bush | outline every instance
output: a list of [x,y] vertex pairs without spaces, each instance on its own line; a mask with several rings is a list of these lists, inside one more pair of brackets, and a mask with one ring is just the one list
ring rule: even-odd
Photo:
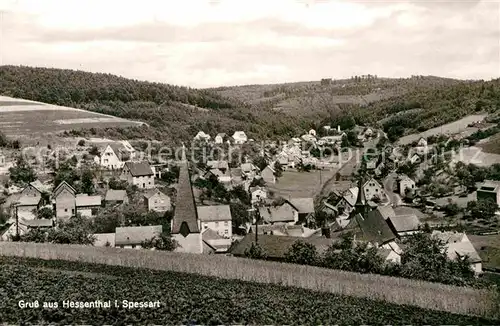
[[307,243],[301,240],[296,240],[298,241],[294,242],[287,252],[286,251],[285,258],[286,262],[297,264],[310,265],[315,265],[319,263],[320,259],[315,246],[311,243]]

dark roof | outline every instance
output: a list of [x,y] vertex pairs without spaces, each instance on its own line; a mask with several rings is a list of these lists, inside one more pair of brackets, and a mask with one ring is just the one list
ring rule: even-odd
[[[258,243],[264,250],[269,258],[274,259],[283,259],[288,250],[296,241],[300,240],[304,242],[313,244],[319,253],[325,252],[328,248],[337,239],[329,239],[322,237],[313,237],[307,238],[286,236],[268,235],[258,235]],[[235,245],[231,251],[232,254],[236,256],[244,256],[245,250],[250,247],[253,242],[255,242],[255,234],[247,234],[240,242]]]
[[105,201],[123,201],[127,198],[127,194],[125,190],[117,190],[109,189],[106,193],[105,197]]
[[174,215],[172,222],[172,234],[180,233],[182,224],[185,224],[188,228],[190,233],[199,233],[198,220],[197,211],[191,185],[187,161],[184,160],[180,166],[179,178],[177,191],[176,204]]
[[129,170],[132,176],[134,177],[145,176],[149,176],[154,175],[154,174],[148,162],[126,162],[125,165]]
[[386,221],[385,221],[381,211],[377,208],[375,210],[368,212],[366,217],[361,216],[360,214],[356,215],[356,218],[366,240],[372,242],[376,242],[379,244],[383,244],[391,241],[397,238],[391,229]]
[[364,178],[362,178],[359,180],[358,187],[358,193],[355,205],[357,207],[364,207],[366,204],[366,199],[363,187],[365,184],[366,183]]

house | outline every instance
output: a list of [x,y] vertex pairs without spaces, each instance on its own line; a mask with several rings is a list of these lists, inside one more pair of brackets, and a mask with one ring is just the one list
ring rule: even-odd
[[157,225],[155,226],[145,226],[123,227],[117,227],[115,233],[115,247],[123,248],[142,249],[142,242],[152,239],[161,235],[162,231],[162,225]]
[[215,139],[214,139],[216,144],[230,143],[232,138],[226,134],[224,133],[220,133],[216,135]]
[[75,215],[76,203],[75,204],[76,194],[76,190],[65,181],[63,181],[55,188],[52,194],[52,198],[53,210],[55,213],[56,219],[61,220],[68,219]]
[[399,179],[398,183],[398,187],[400,196],[405,197],[407,192],[407,188],[409,190],[413,190],[416,188],[416,184],[414,180],[405,175],[404,175]]
[[499,181],[489,180],[485,180],[485,181],[477,190],[476,196],[478,201],[481,200],[490,200],[494,201],[498,205],[500,205],[500,183]]
[[374,157],[366,161],[366,168],[369,170],[375,170],[377,167],[378,158]]
[[5,156],[0,150],[0,167],[2,167],[6,166],[7,162],[6,164],[7,161]]
[[467,256],[471,265],[471,269],[477,274],[482,273],[482,260],[478,254],[474,247],[465,233],[433,231],[431,235],[433,237],[442,240],[446,245],[446,252],[449,260],[453,260]]
[[367,201],[372,201],[376,198],[382,199],[386,197],[385,191],[378,181],[373,178],[372,178],[365,182],[362,188],[363,188],[364,194]]
[[90,196],[86,194],[77,194],[75,198],[76,214],[81,214],[81,216],[88,217],[96,216],[98,211],[101,207],[102,201],[101,196]]
[[199,131],[194,138],[195,141],[201,141],[208,142],[210,140],[211,136],[207,134],[202,131]]
[[305,134],[300,137],[302,141],[308,143],[312,143],[316,142],[316,137],[312,135],[308,134]]
[[154,173],[149,163],[144,161],[145,162],[126,162],[123,169],[120,179],[127,181],[130,185],[134,185],[141,189],[150,189],[154,188]]
[[422,137],[418,140],[417,144],[416,149],[419,154],[424,154],[427,152],[428,148],[428,143],[426,139]]
[[174,216],[171,223],[171,230],[172,238],[178,242],[179,246],[175,251],[179,252],[198,253],[203,253],[203,243],[198,218],[197,211],[193,194],[185,151],[183,147],[182,160],[179,175],[177,191],[177,197]]
[[120,143],[114,142],[106,144],[99,149],[99,154],[94,157],[94,162],[100,166],[109,169],[122,169],[124,162],[130,160],[131,156],[134,151],[128,150]]
[[286,201],[281,205],[275,206],[259,207],[258,211],[261,219],[265,223],[269,224],[280,223],[286,223],[291,225],[295,225],[299,220],[299,213],[297,209],[290,202]]
[[148,211],[153,211],[162,213],[171,210],[171,200],[169,196],[157,189],[151,189],[145,193],[144,198],[144,205]]
[[314,137],[316,137],[316,131],[313,129],[312,129],[307,133],[310,135]]
[[400,264],[401,262],[401,255],[394,250],[386,248],[380,247],[378,248],[377,249],[377,254],[383,259],[385,263],[396,264]]
[[244,131],[235,131],[232,137],[234,141],[235,144],[243,144],[247,142],[248,140],[247,136]]
[[314,205],[314,201],[312,197],[307,197],[305,198],[292,198],[288,201],[297,209],[299,216],[299,221],[305,221],[315,212]]
[[410,157],[410,160],[411,164],[420,164],[422,161],[420,156],[416,153],[414,154]]
[[207,254],[226,253],[231,245],[231,240],[223,237],[217,232],[209,228],[202,231],[203,253]]
[[261,172],[261,176],[266,183],[276,183],[275,171],[274,170],[271,166],[267,165]]
[[217,169],[224,173],[229,170],[229,165],[227,161],[217,161],[213,160],[211,161],[207,161],[206,166],[207,164],[207,168],[212,169]]
[[407,214],[403,215],[398,215],[392,216],[387,219],[386,220],[389,225],[395,234],[396,234],[400,237],[410,235],[419,232],[420,222],[419,218],[414,214]]
[[378,207],[374,210],[370,211],[364,216],[358,213],[355,217],[358,224],[363,234],[363,239],[371,243],[376,247],[381,247],[385,245],[393,242],[397,237],[395,233],[391,229],[389,225],[386,221],[383,216],[383,212]]
[[357,187],[353,187],[348,190],[344,193],[342,197],[337,203],[335,206],[335,210],[337,211],[338,215],[344,215],[349,216],[350,214],[353,210],[357,199],[359,188]]
[[110,189],[106,192],[105,199],[105,203],[110,205],[127,204],[129,203],[127,192],[124,190],[116,190]]
[[[267,254],[267,260],[280,261],[285,261],[285,255],[294,243],[299,240],[313,245],[321,256],[334,242],[339,240],[320,237],[308,237],[308,238],[288,236],[268,235],[258,235],[258,244]],[[245,251],[251,247],[252,243],[255,243],[255,234],[248,234],[231,249],[231,254],[240,257],[245,257]]]
[[265,188],[258,186],[254,187],[252,187],[249,189],[251,196],[251,203],[253,204],[259,202],[259,201],[267,199],[267,191]]
[[36,214],[39,209],[43,206],[42,192],[36,187],[34,183],[30,183],[22,190],[15,200],[16,200],[15,204],[17,211],[18,217],[28,220],[32,220],[36,218]]
[[34,229],[38,228],[47,229],[53,227],[54,223],[52,219],[40,219],[26,220],[20,217],[17,224],[14,220],[14,222],[8,223],[7,227],[0,232],[0,241],[10,241],[12,237],[16,236],[18,233],[20,237],[21,236],[28,232],[30,229]]
[[[197,206],[197,210],[199,222],[199,228],[204,231],[205,230],[210,229],[218,233],[222,237],[227,239],[231,239],[232,235],[232,220],[231,213],[229,205],[215,205],[211,206]],[[228,246],[230,245],[231,241],[229,241]]]
[[222,171],[218,169],[210,169],[204,176],[204,178],[208,179],[212,175],[216,177],[219,182],[224,183],[230,183],[232,179],[231,172],[230,170],[225,170],[225,172]]
[[257,167],[251,163],[242,163],[240,167],[242,173],[242,177],[243,176],[250,179],[255,177],[259,170],[258,167]]
[[374,133],[372,129],[369,127],[368,127],[364,129],[363,134],[365,138],[367,138],[372,137]]

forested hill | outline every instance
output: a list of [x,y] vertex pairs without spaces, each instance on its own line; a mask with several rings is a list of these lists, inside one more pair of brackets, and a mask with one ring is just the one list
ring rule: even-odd
[[225,97],[210,90],[195,89],[164,84],[133,80],[108,74],[84,72],[72,70],[18,66],[0,66],[0,94],[13,97],[84,109],[130,119],[147,122],[152,128],[129,128],[120,132],[130,138],[136,137],[153,138],[168,141],[190,140],[200,129],[213,135],[219,132],[231,133],[237,130],[246,130],[251,137],[273,137],[298,132],[303,126],[293,118],[271,110],[262,110],[255,113],[250,106],[237,99]]
[[146,138],[169,141],[189,140],[201,129],[213,136],[218,132],[231,133],[237,130],[244,130],[251,138],[260,139],[293,137],[314,128],[321,132],[321,126],[342,124],[344,128],[356,124],[379,124],[395,138],[404,134],[428,129],[477,112],[494,112],[500,110],[500,80],[484,81],[463,81],[432,76],[413,76],[409,78],[390,79],[367,75],[344,80],[325,79],[320,81],[273,85],[254,85],[208,89],[198,89],[134,80],[107,74],[58,69],[6,66],[0,66],[0,94],[13,97],[84,109],[148,123],[150,127],[133,127],[119,130],[116,134],[128,138]]

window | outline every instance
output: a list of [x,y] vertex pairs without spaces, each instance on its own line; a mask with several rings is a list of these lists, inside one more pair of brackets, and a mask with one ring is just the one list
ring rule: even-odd
[[69,212],[68,211],[67,207],[66,209],[64,209],[65,212]]
[[224,226],[228,226],[228,221],[225,221],[224,224]]
[[104,163],[108,163],[108,159],[104,159]]
[[228,229],[225,229],[224,234],[227,235],[228,235]]
[[377,193],[379,189],[377,188],[375,190]]
[[135,243],[134,245],[131,245],[132,249],[135,249],[136,247]]
[[204,229],[207,229],[208,228],[208,224],[206,222],[204,225]]

